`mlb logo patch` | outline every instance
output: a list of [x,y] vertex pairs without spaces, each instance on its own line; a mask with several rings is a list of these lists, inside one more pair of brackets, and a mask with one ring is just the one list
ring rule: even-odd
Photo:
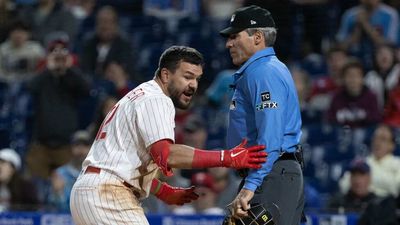
[[231,17],[230,23],[231,22],[232,23],[233,22],[235,18],[235,14],[234,13]]

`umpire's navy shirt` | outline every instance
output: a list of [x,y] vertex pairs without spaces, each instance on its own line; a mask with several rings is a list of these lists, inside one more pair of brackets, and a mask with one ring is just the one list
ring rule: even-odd
[[229,122],[227,134],[227,144],[230,149],[239,144],[243,138],[248,138],[248,145],[262,144],[266,146],[266,150],[268,154],[267,162],[263,164],[261,169],[251,170],[245,180],[244,188],[253,191],[262,184],[264,177],[269,174],[275,161],[277,160],[282,152],[294,152],[300,140],[301,132],[301,119],[297,92],[291,75],[288,69],[275,55],[274,49],[271,46],[255,53],[234,75],[234,92],[229,113]]

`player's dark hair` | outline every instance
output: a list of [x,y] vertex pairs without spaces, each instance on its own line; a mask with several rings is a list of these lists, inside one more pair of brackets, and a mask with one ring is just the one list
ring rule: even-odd
[[156,76],[159,76],[162,68],[165,68],[174,73],[178,67],[180,62],[185,62],[196,65],[200,65],[204,68],[204,60],[202,54],[195,49],[190,47],[182,46],[172,46],[164,51],[159,59],[158,68],[155,73]]

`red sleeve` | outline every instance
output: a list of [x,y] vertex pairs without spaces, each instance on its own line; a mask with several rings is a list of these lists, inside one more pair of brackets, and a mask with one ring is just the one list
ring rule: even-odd
[[173,142],[169,139],[162,139],[152,144],[150,151],[150,154],[153,160],[159,167],[165,176],[169,176],[168,177],[173,175],[172,169],[170,167],[169,168],[167,163],[170,150],[170,146]]

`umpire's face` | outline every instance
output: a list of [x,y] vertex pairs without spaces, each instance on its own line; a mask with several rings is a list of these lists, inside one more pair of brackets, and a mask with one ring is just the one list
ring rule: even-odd
[[174,73],[170,71],[164,71],[169,73],[168,78],[168,84],[167,88],[169,95],[173,102],[176,107],[182,109],[187,109],[189,106],[193,96],[197,90],[199,80],[203,72],[202,66],[189,63],[185,62],[180,62],[178,67]]
[[226,48],[228,48],[234,65],[239,66],[243,64],[256,52],[261,49],[265,47],[264,42],[263,36],[260,36],[260,32],[250,36],[246,31],[241,31],[241,32],[234,34],[229,35],[226,42]]

